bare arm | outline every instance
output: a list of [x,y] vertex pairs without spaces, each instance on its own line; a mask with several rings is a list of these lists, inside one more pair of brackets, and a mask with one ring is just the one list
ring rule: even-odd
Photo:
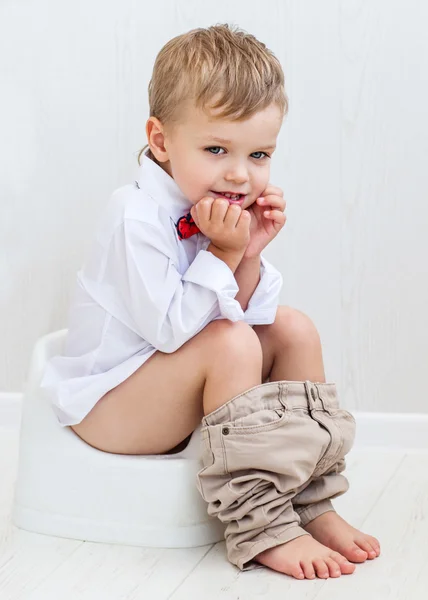
[[246,310],[249,301],[258,285],[260,278],[260,265],[261,267],[260,255],[249,258],[242,257],[242,253],[238,253],[224,252],[211,243],[206,250],[211,252],[226,263],[234,273],[239,289],[238,293],[235,298],[240,304],[243,311]]
[[227,264],[234,274],[236,274],[236,271],[242,259],[243,254],[244,250],[235,252],[229,251],[225,251],[219,248],[212,243],[210,243],[206,250],[210,252]]
[[260,255],[249,258],[242,258],[242,259],[234,274],[234,275],[239,287],[239,291],[235,298],[240,304],[243,311],[247,310],[248,303],[259,283],[260,279],[260,268],[261,266]]

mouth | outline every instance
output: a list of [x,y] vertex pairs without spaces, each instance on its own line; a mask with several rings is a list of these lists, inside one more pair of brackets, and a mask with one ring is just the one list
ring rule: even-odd
[[210,192],[214,194],[215,198],[222,198],[226,199],[229,203],[230,204],[235,204],[242,205],[247,196],[247,194],[236,193],[228,192],[220,192],[212,191]]

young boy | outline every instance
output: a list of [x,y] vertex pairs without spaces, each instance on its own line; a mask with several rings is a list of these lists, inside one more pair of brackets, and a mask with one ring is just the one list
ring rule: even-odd
[[197,487],[208,504],[208,512],[225,522],[228,559],[242,570],[263,565],[298,578],[334,577],[355,571],[355,564],[380,555],[377,540],[353,528],[336,514],[329,500],[347,490],[344,457],[353,444],[355,422],[350,414],[338,407],[335,383],[326,383],[318,333],[309,318],[298,311],[277,305],[282,276],[261,254],[285,224],[283,191],[269,183],[270,162],[287,107],[282,68],[272,53],[254,37],[224,25],[191,31],[168,42],[158,55],[149,87],[150,113],[146,128],[149,150],[144,154],[135,182],[117,190],[109,204],[90,256],[79,273],[70,319],[66,352],[52,360],[43,383],[54,391],[54,408],[61,424],[70,427],[86,442],[103,451],[128,454],[159,454],[178,451],[202,421],[203,469],[198,473]]

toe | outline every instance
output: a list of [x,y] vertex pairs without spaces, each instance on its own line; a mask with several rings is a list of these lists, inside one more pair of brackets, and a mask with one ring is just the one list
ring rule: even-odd
[[303,571],[299,564],[297,563],[298,564],[292,566],[289,571],[290,575],[295,578],[300,580],[305,578],[304,572]]
[[339,566],[342,574],[351,574],[355,571],[356,565],[348,561],[345,557],[340,554],[335,552],[331,556]]
[[342,576],[341,575],[341,569],[338,563],[332,558],[326,558],[325,561],[329,569],[329,571],[330,577],[334,578]]
[[325,579],[329,577],[329,570],[324,560],[320,559],[317,559],[313,561],[313,565],[315,569],[316,575],[320,578],[321,578]]
[[351,543],[345,547],[340,549],[341,554],[345,556],[349,561],[360,563],[366,561],[368,557],[368,553],[361,548],[360,546],[355,543]]
[[315,576],[315,571],[311,561],[306,562],[300,561],[300,566],[304,574],[305,578],[310,579],[314,579],[316,575]]
[[367,556],[369,560],[375,559],[377,555],[375,550],[369,539],[365,538],[361,538],[363,539],[358,539],[357,538],[356,543],[360,548],[363,552],[367,553]]
[[376,556],[379,556],[380,554],[380,545],[379,541],[375,538],[371,536],[367,536],[367,538],[370,544],[374,550],[376,554]]

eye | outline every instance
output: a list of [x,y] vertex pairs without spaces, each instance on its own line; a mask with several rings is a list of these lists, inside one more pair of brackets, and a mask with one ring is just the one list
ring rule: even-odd
[[[257,152],[252,153],[251,157],[252,156],[258,160],[259,160],[265,157],[269,158],[269,155],[266,153],[261,151],[257,151]],[[253,156],[255,155],[264,155],[262,156]]]
[[205,150],[211,153],[216,155],[220,154],[219,150],[223,150],[222,148],[218,147],[207,147],[209,148],[205,148]]

